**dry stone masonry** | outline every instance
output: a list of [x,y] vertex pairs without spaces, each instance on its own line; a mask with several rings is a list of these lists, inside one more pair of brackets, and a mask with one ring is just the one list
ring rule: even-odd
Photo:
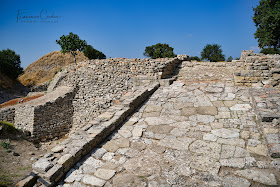
[[34,183],[38,186],[61,186],[65,187],[80,186],[256,186],[276,186],[280,184],[280,147],[279,128],[280,94],[277,79],[279,60],[277,55],[273,56],[256,54],[251,51],[243,51],[239,61],[214,63],[208,62],[185,62],[186,56],[179,56],[173,59],[128,59],[120,58],[91,61],[80,63],[78,67],[70,66],[58,73],[48,87],[48,92],[53,93],[62,86],[75,89],[72,103],[73,111],[73,130],[67,138],[32,165],[35,175],[31,174],[17,185],[22,186],[29,183]]
[[243,51],[242,52],[240,60],[240,61],[245,63],[244,64],[244,70],[236,72],[235,75],[235,81],[236,85],[256,86],[269,85],[275,86],[279,85],[280,77],[280,55],[266,55],[259,53],[252,53],[254,52],[250,50],[246,51],[247,50]]
[[73,122],[74,129],[78,129],[93,119],[117,102],[119,102],[120,97],[133,88],[133,85],[137,86],[150,83],[164,78],[168,78],[181,61],[188,57],[182,55],[177,58],[169,59],[133,59],[119,58],[100,60],[93,60],[79,63],[77,70],[74,66],[69,66],[61,72],[58,73],[48,87],[48,91],[52,91],[56,87],[63,85],[72,87],[76,85],[78,90],[73,102],[74,111]]

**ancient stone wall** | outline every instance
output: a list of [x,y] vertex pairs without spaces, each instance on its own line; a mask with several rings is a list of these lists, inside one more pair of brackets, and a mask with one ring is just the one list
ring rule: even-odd
[[243,50],[242,52],[240,60],[244,62],[244,69],[235,73],[235,81],[236,85],[254,86],[258,86],[269,85],[275,86],[279,85],[280,75],[280,55],[266,55],[259,53],[245,53]]
[[68,133],[72,125],[72,118],[74,110],[72,102],[75,95],[76,89],[68,87],[59,87],[54,91],[32,101],[19,105],[15,107],[15,127],[30,132],[32,137],[37,140],[44,141],[51,139],[55,137],[60,137]]
[[[55,88],[63,85],[72,87],[77,86],[78,90],[73,101],[74,112],[73,119],[74,130],[79,128],[85,125],[111,106],[119,102],[121,96],[133,88],[133,81],[137,80],[141,82],[140,85],[150,84],[163,78],[167,78],[171,74],[181,61],[186,59],[188,55],[182,55],[178,58],[148,59],[133,59],[119,58],[87,61],[79,63],[77,67],[70,65],[56,75],[48,87],[48,91],[51,91]],[[138,75],[142,78],[137,79]]]
[[0,110],[0,121],[4,121],[12,123],[14,123],[15,111],[16,110],[12,107],[6,107],[8,108],[4,108]]

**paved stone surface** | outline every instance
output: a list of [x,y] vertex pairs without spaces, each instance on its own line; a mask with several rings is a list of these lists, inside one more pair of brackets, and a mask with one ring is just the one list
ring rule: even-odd
[[64,186],[86,185],[125,186],[244,186],[279,185],[280,172],[278,160],[268,157],[266,141],[260,128],[256,122],[256,115],[253,110],[253,104],[247,87],[234,87],[232,73],[235,68],[219,67],[203,67],[196,73],[187,62],[183,62],[182,67],[179,72],[177,81],[169,86],[159,88],[141,108],[136,112],[98,148],[94,150],[74,167],[64,180]]

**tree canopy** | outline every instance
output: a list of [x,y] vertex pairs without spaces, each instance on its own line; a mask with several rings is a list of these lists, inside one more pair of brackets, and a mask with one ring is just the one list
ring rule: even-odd
[[171,47],[167,44],[163,44],[159,43],[158,44],[150,46],[147,46],[144,53],[145,56],[153,58],[153,59],[158,58],[171,58],[176,56],[173,51],[175,49]]
[[268,48],[263,48],[260,52],[260,53],[269,54],[280,54],[280,49]]
[[230,55],[227,60],[227,62],[231,62],[233,59],[232,55],[231,57]]
[[189,58],[189,60],[193,60],[200,61],[200,58],[197,56],[193,56]]
[[223,61],[225,60],[225,56],[226,55],[222,54],[222,50],[220,45],[214,44],[210,45],[212,44],[207,44],[203,49],[201,53],[201,59],[206,59],[210,61],[210,62],[214,62]]
[[257,29],[254,35],[258,40],[258,45],[261,49],[267,46],[269,47],[273,46],[274,48],[275,49],[280,47],[280,1],[278,0],[261,0],[259,5],[257,7],[253,8],[254,12],[253,20]]
[[61,53],[63,53],[70,52],[73,56],[75,60],[75,64],[76,64],[76,60],[75,55],[76,57],[76,51],[83,51],[87,45],[86,41],[85,40],[81,40],[78,35],[74,34],[71,32],[70,31],[69,35],[62,35],[60,38],[60,40],[56,40],[56,43],[60,45],[61,47]]
[[102,52],[95,49],[90,45],[87,45],[83,51],[84,55],[90,59],[106,59],[106,55],[102,53]]
[[23,69],[20,65],[21,63],[20,56],[10,49],[8,49],[0,51],[0,71],[4,74],[13,79],[16,79],[22,72],[23,74]]

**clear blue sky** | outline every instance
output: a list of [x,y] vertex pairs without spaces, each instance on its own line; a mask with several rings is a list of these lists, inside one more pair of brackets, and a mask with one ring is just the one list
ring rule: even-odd
[[[25,67],[39,58],[44,55],[55,50],[60,50],[60,46],[56,44],[55,40],[61,36],[72,32],[79,35],[81,39],[86,40],[88,44],[101,51],[108,57],[144,58],[143,53],[146,46],[152,45],[158,43],[167,43],[174,48],[175,54],[187,54],[200,57],[200,53],[205,45],[216,43],[222,46],[223,51],[226,56],[240,57],[241,50],[245,50],[252,49],[258,53],[257,41],[254,37],[254,33],[256,29],[252,20],[253,12],[252,8],[259,4],[259,0],[99,0],[85,1],[59,0],[49,1],[38,0],[34,1],[24,0],[19,1],[9,0],[0,0],[0,50],[9,48],[13,50],[21,56],[22,66]],[[41,18],[22,18],[17,21],[17,16],[37,16],[41,14]],[[53,15],[61,18],[45,18]],[[29,20],[37,21],[35,23],[25,22]]]

